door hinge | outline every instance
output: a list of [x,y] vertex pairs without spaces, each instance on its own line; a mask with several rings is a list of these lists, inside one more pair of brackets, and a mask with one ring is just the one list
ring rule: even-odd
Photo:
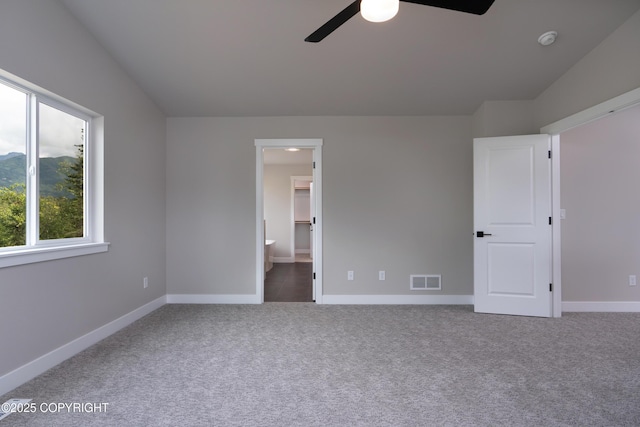
[[552,292],[553,292],[553,285],[551,282],[549,286],[549,291]]
[[549,217],[549,222],[548,220],[550,226],[551,224],[552,226],[552,217]]
[[313,161],[312,166],[313,169],[317,168],[316,167],[316,163],[317,162]]
[[316,274],[314,271],[313,276],[314,281],[316,278]]
[[313,224],[316,224],[316,217],[313,217]]
[[551,159],[552,157],[552,153],[550,149],[548,152],[548,158]]

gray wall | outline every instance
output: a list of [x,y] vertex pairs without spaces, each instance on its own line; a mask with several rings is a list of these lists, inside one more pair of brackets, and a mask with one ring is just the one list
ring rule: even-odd
[[[165,118],[84,28],[55,1],[2,0],[0,17],[0,67],[5,70],[105,116],[105,239],[112,244],[107,253],[0,269],[0,335],[9,345],[2,345],[0,361],[0,375],[5,374],[165,294],[166,286],[164,263],[165,249],[165,187],[164,182],[165,142]],[[149,276],[149,289],[142,288],[142,276]]]
[[536,128],[533,118],[533,101],[484,101],[472,117],[473,123],[473,137],[493,137],[504,136],[523,135],[539,133],[539,128]]
[[[255,147],[254,138],[323,138],[324,294],[409,294],[409,274],[442,274],[443,295],[472,295],[472,174],[471,117],[279,117],[275,118],[169,118],[167,140],[167,237],[171,244],[167,249],[167,279],[169,294],[255,294]],[[346,270],[355,270],[356,281],[346,281]],[[386,282],[377,281],[377,270],[386,270]]]
[[267,239],[271,239],[276,240],[275,252],[274,257],[291,258],[295,256],[294,250],[291,246],[291,214],[292,210],[291,203],[291,176],[312,176],[312,171],[311,164],[307,165],[276,165],[264,165],[264,201],[266,225],[267,228],[266,233]]
[[563,299],[567,301],[640,301],[640,286],[630,287],[628,283],[628,275],[640,275],[640,199],[637,195],[640,171],[637,165],[640,154],[640,105],[561,134],[561,182],[562,206],[567,212],[567,219],[562,222],[562,281]]
[[296,253],[310,253],[311,245],[310,225],[306,223],[297,223],[295,226],[295,249]]

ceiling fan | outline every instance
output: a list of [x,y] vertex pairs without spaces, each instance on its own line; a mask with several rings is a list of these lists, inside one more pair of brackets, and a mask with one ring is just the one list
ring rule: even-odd
[[484,14],[491,6],[495,0],[356,0],[348,6],[310,35],[304,40],[307,42],[316,43],[322,40],[358,13],[362,12],[364,18],[373,22],[382,22],[392,18],[397,13],[399,1],[448,9],[463,12],[479,15]]

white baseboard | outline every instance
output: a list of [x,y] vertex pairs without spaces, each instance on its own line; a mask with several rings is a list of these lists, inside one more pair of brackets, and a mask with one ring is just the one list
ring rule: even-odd
[[14,389],[91,346],[166,304],[166,297],[163,296],[88,333],[30,362],[0,377],[0,395],[4,395]]
[[628,302],[624,301],[604,302],[585,302],[567,301],[562,303],[562,311],[565,312],[640,312],[640,302]]
[[298,254],[310,254],[310,249],[295,249],[295,253]]
[[236,295],[230,294],[167,294],[167,304],[261,304],[256,294],[240,294]]
[[273,262],[276,263],[295,263],[295,257],[273,257]]
[[322,304],[383,305],[413,305],[473,305],[473,295],[322,295]]

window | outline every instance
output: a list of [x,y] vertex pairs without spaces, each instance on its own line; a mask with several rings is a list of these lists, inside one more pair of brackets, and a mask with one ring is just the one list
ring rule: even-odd
[[101,151],[99,129],[93,123],[102,123],[94,115],[71,103],[12,80],[0,78],[0,267],[104,251],[106,247],[102,239],[101,189],[102,177],[97,174]]

